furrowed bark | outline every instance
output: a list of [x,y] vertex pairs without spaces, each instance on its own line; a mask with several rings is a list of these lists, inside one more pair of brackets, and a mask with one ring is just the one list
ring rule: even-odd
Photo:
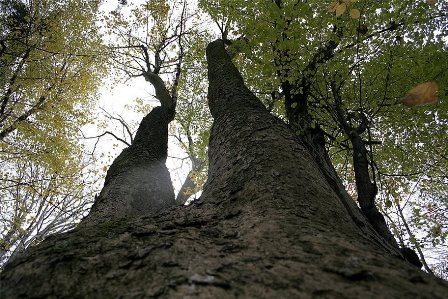
[[[327,188],[326,192],[333,193],[331,189],[343,190],[342,184],[338,184],[337,178],[332,177],[333,187],[327,183],[327,177],[319,173],[315,179],[308,176],[298,165],[308,165],[313,168],[319,169],[323,168],[324,163],[320,166],[316,165],[305,146],[302,146],[295,133],[282,122],[270,114],[261,103],[245,86],[241,76],[228,57],[219,40],[209,45],[208,51],[209,73],[209,104],[211,112],[215,120],[212,128],[211,139],[209,147],[209,179],[204,188],[204,197],[222,198],[233,197],[241,191],[248,181],[255,183],[257,192],[268,194],[274,189],[279,197],[280,189],[273,186],[277,184],[274,177],[257,175],[257,171],[251,172],[249,178],[238,172],[240,168],[257,170],[261,173],[281,173],[285,180],[292,180],[285,185],[298,187],[295,191],[288,188],[283,190],[285,198],[289,193],[302,194],[296,182],[314,180]],[[322,216],[326,221],[335,217],[325,215],[325,211],[332,210],[342,206],[344,217],[350,216],[346,224],[355,225],[357,230],[369,235],[371,239],[385,247],[390,253],[399,254],[397,250],[383,243],[373,230],[369,228],[367,222],[353,202],[349,202],[342,192],[338,192],[337,197],[331,196],[332,200],[319,204],[327,206],[318,217]],[[230,185],[232,190],[227,190],[227,194],[222,194],[210,196],[209,192],[224,191],[222,185]],[[272,204],[268,201],[261,204],[266,207]],[[299,204],[299,198],[294,197],[294,204]],[[326,175],[331,177],[331,169],[327,169]],[[244,157],[251,157],[251,161],[245,161]],[[314,143],[314,149],[318,151],[319,147]],[[319,152],[313,158],[321,157]],[[307,201],[304,205],[314,205]],[[262,158],[271,159],[270,163]],[[262,165],[266,165],[266,169],[262,169]],[[271,163],[274,159],[278,163]],[[227,144],[222,141],[227,140]]]

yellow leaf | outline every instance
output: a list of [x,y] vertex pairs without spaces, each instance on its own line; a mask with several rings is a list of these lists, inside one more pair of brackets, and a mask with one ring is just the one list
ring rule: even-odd
[[335,12],[336,10],[337,5],[338,7],[339,2],[335,1],[336,2],[333,2],[328,6],[327,11],[330,12]]
[[359,19],[360,15],[360,11],[357,9],[351,9],[350,12],[350,17],[354,19]]
[[341,3],[337,5],[336,8],[335,13],[336,11],[336,17],[338,17],[344,13],[347,7],[348,6],[344,3]]
[[436,103],[438,99],[437,100],[438,92],[438,85],[434,80],[429,82],[421,83],[412,88],[405,96],[405,97],[400,100],[402,104],[409,107],[418,106]]

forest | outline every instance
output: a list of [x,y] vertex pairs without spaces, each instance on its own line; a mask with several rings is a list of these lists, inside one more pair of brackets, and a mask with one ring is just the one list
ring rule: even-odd
[[5,0],[0,3],[0,245],[0,293],[9,298],[284,298],[405,298],[444,298],[448,291],[448,122],[448,2],[433,0],[392,0],[387,2],[360,0],[313,1],[273,0],[127,0],[88,1],[84,0]]

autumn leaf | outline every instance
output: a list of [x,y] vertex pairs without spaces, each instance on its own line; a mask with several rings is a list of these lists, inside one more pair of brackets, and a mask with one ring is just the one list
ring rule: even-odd
[[426,0],[426,3],[429,5],[434,6],[437,2],[437,0]]
[[350,17],[354,19],[359,19],[360,15],[360,11],[357,9],[351,9],[350,12]]
[[335,1],[337,2],[333,2],[328,6],[327,11],[332,13],[333,12],[337,11],[336,10],[336,8],[339,4],[339,2]]
[[336,14],[336,17],[339,17],[340,16],[346,11],[347,5],[346,3],[341,3],[337,5],[335,10]]
[[409,107],[418,106],[436,103],[437,101],[438,89],[438,85],[435,81],[432,81],[419,84],[410,90],[401,101],[402,104]]

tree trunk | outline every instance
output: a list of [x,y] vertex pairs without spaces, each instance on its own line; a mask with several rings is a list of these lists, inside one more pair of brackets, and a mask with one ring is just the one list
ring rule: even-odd
[[[105,221],[94,226],[82,226],[70,232],[49,238],[9,264],[1,275],[4,298],[154,298],[318,298],[444,298],[448,291],[448,284],[424,273],[403,260],[393,248],[387,248],[364,219],[359,210],[348,211],[323,176],[306,148],[299,143],[294,133],[281,121],[271,115],[251,92],[244,86],[242,78],[225,51],[223,43],[219,40],[210,44],[207,49],[209,76],[209,105],[214,118],[209,149],[210,166],[208,179],[201,198],[188,207],[172,207],[144,216],[127,219]],[[362,220],[354,221],[353,215]]]
[[165,164],[167,156],[168,130],[168,125],[172,119],[173,112],[163,106],[154,108],[147,116],[143,118],[132,144],[121,153],[114,161],[107,173],[104,186],[100,194],[97,198],[88,216],[83,220],[81,224],[96,224],[112,218],[119,218],[143,215],[175,204],[175,198],[169,172]]
[[179,192],[175,200],[177,205],[183,205],[187,202],[189,198],[197,192],[197,184],[193,177],[195,174],[196,176],[198,172],[201,172],[204,168],[205,163],[198,158],[194,156],[191,156],[192,165],[192,169],[189,172],[181,187]]

